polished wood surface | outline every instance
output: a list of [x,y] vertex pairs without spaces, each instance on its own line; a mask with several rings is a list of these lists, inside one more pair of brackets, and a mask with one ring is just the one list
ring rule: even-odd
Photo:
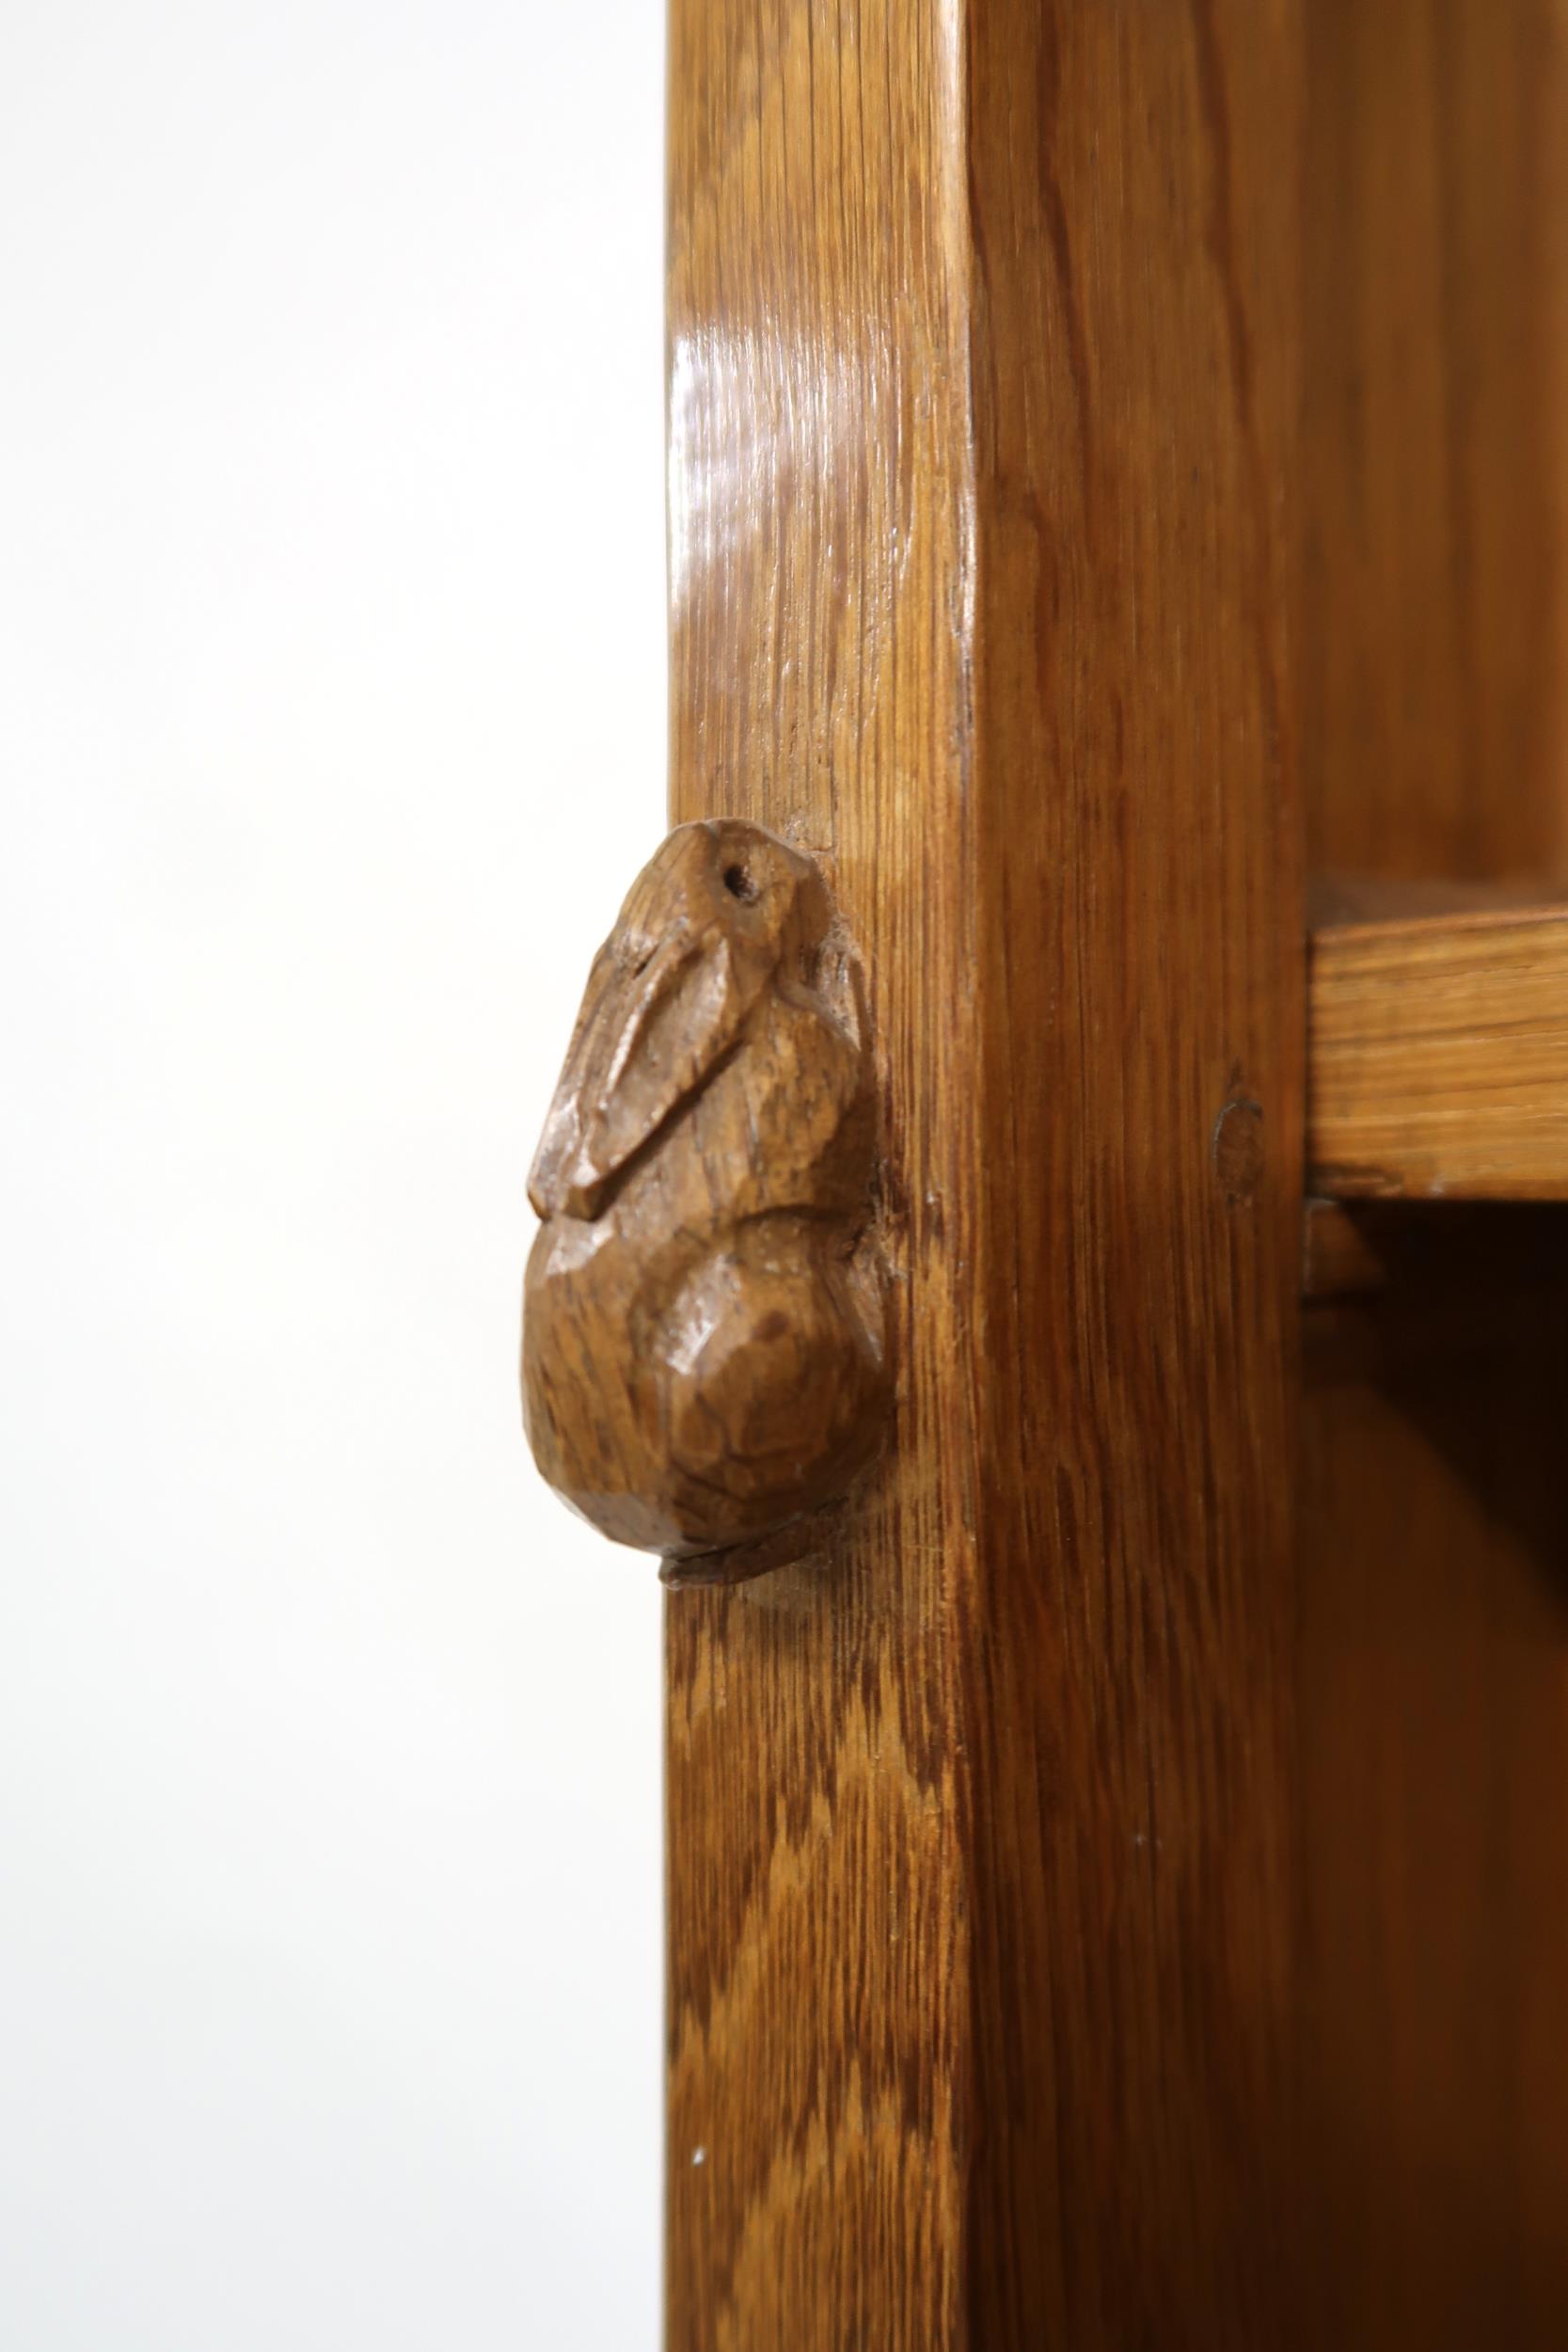
[[1308,100],[1302,483],[1305,550],[1302,719],[1309,870],[1449,882],[1568,874],[1568,665],[1563,607],[1568,496],[1568,101],[1561,0],[1313,0],[1304,12]]
[[1410,913],[1400,892],[1384,911],[1323,922],[1308,944],[1308,1188],[1321,1197],[1568,1201],[1568,902],[1476,904]]
[[[1525,1280],[1476,1263],[1458,1290],[1448,1278],[1456,1241],[1360,1303],[1308,1313],[1299,1712],[1304,1791],[1306,2089],[1315,2342],[1342,2351],[1560,2352],[1568,2331],[1568,1619],[1563,1287],[1548,1225],[1535,1225],[1536,1247],[1511,1218]],[[1558,0],[1440,7],[1435,0],[1316,0],[1307,11],[1307,323],[1302,475],[1308,563],[1303,611],[1304,780],[1314,864],[1394,880],[1531,878],[1537,891],[1568,873],[1564,330],[1568,301],[1565,24]],[[1384,1214],[1418,1250],[1436,1219],[1505,1214],[1411,1207]]]
[[816,1562],[668,1604],[671,2352],[1022,2352],[1026,2345],[1262,2347],[1288,2334],[1291,2284],[1293,1471],[1305,1015],[1286,501],[1294,405],[1297,23],[1291,8],[1220,0],[1192,9],[1006,0],[847,12],[821,0],[675,0],[671,12],[669,313],[673,813],[751,818],[827,856],[865,961],[879,1069],[895,1434],[858,1508]]
[[593,970],[530,1181],[541,1228],[528,1264],[523,1327],[524,1417],[541,1472],[574,1507],[614,1539],[664,1553],[667,1583],[724,1583],[805,1555],[828,1537],[822,1516],[870,1459],[885,1412],[882,1274],[873,1229],[874,1099],[861,968],[828,883],[815,861],[758,826],[734,821],[686,824],[669,836],[635,883]]

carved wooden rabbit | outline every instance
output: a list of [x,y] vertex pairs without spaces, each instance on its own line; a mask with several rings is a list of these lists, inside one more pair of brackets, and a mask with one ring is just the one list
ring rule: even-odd
[[880,1289],[868,1235],[875,1118],[857,971],[817,866],[762,829],[735,820],[677,828],[637,880],[594,965],[531,1176],[530,1196],[542,1220],[526,1279],[523,1350],[524,1421],[542,1473],[572,1505],[615,1540],[663,1552],[668,1581],[728,1581],[805,1549],[809,1517],[840,1493],[876,1444],[883,1391]]

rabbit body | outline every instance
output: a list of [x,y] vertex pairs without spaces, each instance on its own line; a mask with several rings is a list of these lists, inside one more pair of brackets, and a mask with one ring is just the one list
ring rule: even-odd
[[814,864],[757,828],[730,822],[679,828],[639,880],[594,970],[534,1169],[532,1194],[544,1219],[530,1259],[525,1292],[523,1379],[526,1425],[542,1472],[576,1508],[614,1539],[679,1558],[757,1544],[839,1494],[874,1446],[883,1391],[880,1293],[867,1232],[875,1115],[853,965],[833,927],[832,901]]

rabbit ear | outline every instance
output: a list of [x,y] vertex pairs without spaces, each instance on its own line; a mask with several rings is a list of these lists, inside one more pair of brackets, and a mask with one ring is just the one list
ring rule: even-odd
[[698,1091],[737,1035],[768,977],[772,961],[746,954],[718,925],[695,930],[682,924],[657,946],[643,968],[628,974],[613,942],[599,953],[531,1174],[530,1199],[541,1218],[561,1213],[590,1220],[601,1213],[615,1177],[680,1106]]

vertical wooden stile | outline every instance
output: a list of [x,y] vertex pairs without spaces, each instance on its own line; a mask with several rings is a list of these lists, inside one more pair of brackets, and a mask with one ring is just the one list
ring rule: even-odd
[[670,1992],[669,2344],[676,2352],[1018,2352],[1039,2344],[1261,2347],[1289,2334],[1294,1910],[1291,1669],[1303,1030],[1290,509],[1296,381],[1299,24],[1293,4],[918,0],[896,10],[790,0],[673,0],[669,278],[673,816],[744,815],[825,853],[867,956],[885,1107],[881,1211],[892,1258],[898,1410],[888,1455],[829,1556],[727,1592],[676,1594],[668,1604]]

